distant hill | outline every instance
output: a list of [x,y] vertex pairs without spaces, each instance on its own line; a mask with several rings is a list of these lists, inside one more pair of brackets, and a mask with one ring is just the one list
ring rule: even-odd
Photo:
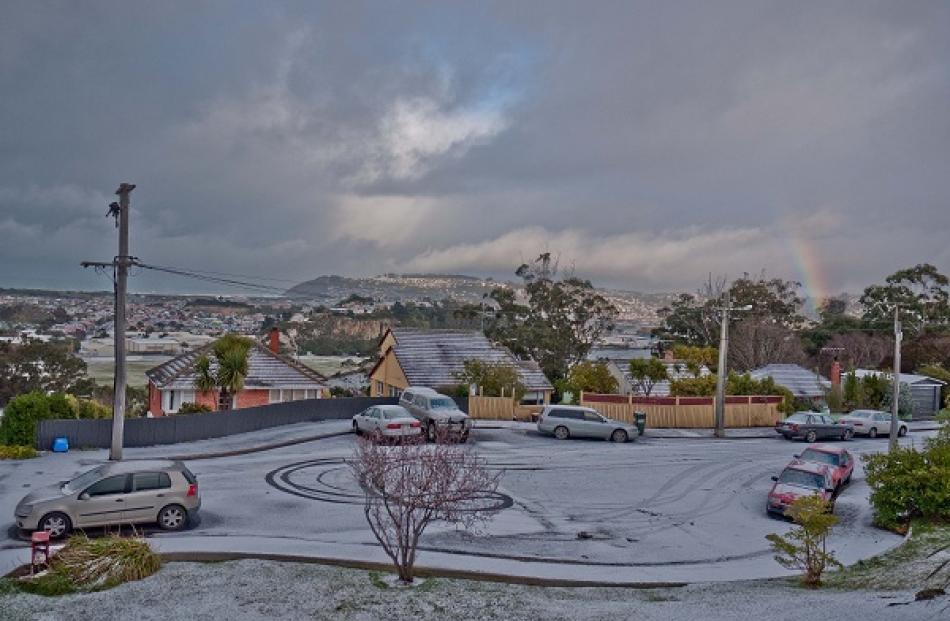
[[363,278],[353,278],[334,275],[321,276],[294,286],[287,290],[286,295],[292,298],[309,299],[323,303],[335,303],[354,294],[390,302],[428,299],[437,300],[451,298],[461,301],[476,302],[481,300],[483,295],[496,287],[508,285],[494,280],[462,275],[420,274],[387,274],[378,276]]
[[[441,300],[447,298],[474,303],[481,301],[483,295],[496,287],[518,287],[512,283],[464,275],[424,274],[386,274],[367,278],[352,278],[335,275],[322,276],[296,285],[286,292],[288,297],[315,301],[324,304],[334,304],[354,294],[390,302],[399,301]],[[645,293],[629,291],[601,289],[601,293],[610,299],[620,310],[620,319],[650,324],[658,321],[656,311],[670,303],[677,294],[673,293]]]

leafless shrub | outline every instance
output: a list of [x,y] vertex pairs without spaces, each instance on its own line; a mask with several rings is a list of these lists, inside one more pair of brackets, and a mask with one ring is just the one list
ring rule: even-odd
[[475,530],[499,509],[493,502],[502,472],[491,472],[473,449],[454,443],[421,444],[405,443],[390,447],[380,445],[360,438],[349,466],[365,493],[364,514],[374,535],[393,563],[400,579],[407,583],[413,581],[413,571],[419,539],[428,525],[435,521],[447,522],[468,530]]

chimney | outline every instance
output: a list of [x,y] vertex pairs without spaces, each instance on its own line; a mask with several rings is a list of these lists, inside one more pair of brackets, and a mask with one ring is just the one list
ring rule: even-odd
[[841,366],[839,360],[834,360],[831,367],[830,376],[831,384],[833,389],[838,389],[841,385]]
[[273,353],[278,354],[280,353],[280,330],[276,327],[272,327],[269,333],[269,348]]

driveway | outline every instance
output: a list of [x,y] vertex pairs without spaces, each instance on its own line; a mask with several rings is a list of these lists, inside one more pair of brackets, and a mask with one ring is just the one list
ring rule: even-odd
[[[556,441],[522,426],[477,431],[474,444],[492,467],[504,469],[501,492],[493,501],[500,511],[480,537],[435,526],[423,537],[420,565],[530,576],[567,577],[609,582],[706,581],[788,575],[773,559],[764,535],[788,531],[790,524],[765,516],[764,504],[771,477],[806,445],[772,437],[737,440],[646,438],[623,446],[599,441]],[[198,476],[203,499],[201,522],[182,534],[149,533],[157,549],[169,552],[195,550],[294,555],[369,561],[385,561],[363,518],[362,497],[343,461],[351,455],[354,439],[349,434],[242,455],[190,461],[189,466]],[[105,460],[105,450],[50,455],[34,460],[0,463],[0,550],[24,546],[10,530],[13,505],[33,485],[62,479]],[[841,520],[828,544],[846,564],[877,554],[899,543],[901,538],[873,527],[860,460],[851,484],[842,494],[835,509]],[[128,458],[189,453],[187,445],[128,450]],[[855,454],[886,450],[886,440],[857,439],[846,445]],[[336,430],[339,423],[313,424],[312,434]],[[903,442],[920,442],[923,434],[911,433]]]

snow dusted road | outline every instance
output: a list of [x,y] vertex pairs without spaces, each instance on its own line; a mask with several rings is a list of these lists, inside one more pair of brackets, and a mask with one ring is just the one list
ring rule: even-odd
[[[623,446],[599,441],[556,441],[523,427],[477,430],[474,445],[492,466],[505,470],[497,506],[504,507],[479,537],[439,527],[426,532],[418,564],[433,567],[555,579],[568,578],[605,582],[716,581],[787,575],[773,559],[764,535],[788,530],[789,524],[765,516],[765,498],[771,479],[804,445],[776,437],[737,440],[645,438]],[[343,460],[351,455],[354,436],[341,436],[244,455],[192,461],[189,465],[199,478],[203,504],[200,524],[181,534],[151,533],[153,543],[162,551],[230,551],[254,554],[279,554],[366,561],[385,561],[362,516],[362,498]],[[15,503],[32,485],[64,479],[105,459],[105,451],[87,451],[0,465],[0,525],[5,525],[0,542],[0,561],[24,545],[9,528]],[[852,482],[837,501],[836,513],[842,519],[829,543],[845,564],[875,555],[899,543],[900,538],[873,527],[860,460]],[[886,440],[857,439],[846,445],[855,454],[886,450]],[[189,452],[181,446],[130,451],[130,458]],[[924,433],[913,433],[903,441],[920,443]],[[313,433],[340,423],[314,424]]]

